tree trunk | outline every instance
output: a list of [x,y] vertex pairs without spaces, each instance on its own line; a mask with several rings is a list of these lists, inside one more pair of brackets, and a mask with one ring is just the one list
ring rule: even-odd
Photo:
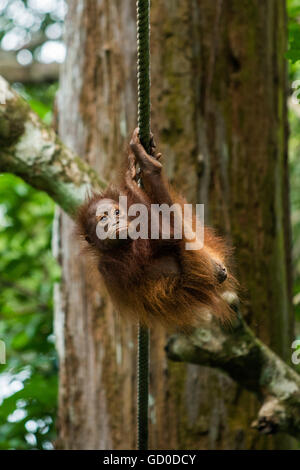
[[[165,158],[165,167],[170,180],[192,202],[204,202],[207,219],[232,240],[236,250],[236,271],[242,286],[247,320],[262,339],[284,358],[288,357],[293,328],[290,303],[289,221],[287,188],[285,83],[286,71],[283,57],[286,42],[285,1],[159,0],[152,3],[152,127]],[[78,244],[73,235],[73,222],[60,212],[56,250],[62,265],[63,282],[56,292],[56,333],[60,360],[59,447],[71,449],[122,449],[135,447],[136,375],[136,326],[114,314],[110,301],[99,285],[97,274],[92,275],[88,262],[80,256]],[[67,59],[62,72],[59,102],[60,115],[59,124],[60,134],[65,143],[88,160],[104,179],[111,180],[124,156],[129,134],[136,125],[136,57],[135,2],[115,0],[74,0],[70,3],[66,27]],[[150,449],[221,449],[288,448],[291,444],[286,437],[262,437],[249,427],[259,409],[257,400],[222,373],[205,367],[168,361],[164,351],[167,335],[161,328],[154,328],[151,335]]]

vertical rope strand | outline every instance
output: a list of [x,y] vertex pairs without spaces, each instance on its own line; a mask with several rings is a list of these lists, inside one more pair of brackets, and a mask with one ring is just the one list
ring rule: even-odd
[[138,384],[138,418],[137,422],[138,440],[138,450],[148,450],[148,405],[149,383],[149,331],[147,327],[139,325],[138,338],[138,378],[137,376]]
[[[138,96],[138,120],[139,136],[142,144],[148,153],[150,145],[150,0],[137,0],[136,4],[137,20],[137,74]],[[138,395],[137,424],[137,437],[139,450],[148,450],[148,408],[149,386],[149,329],[139,324],[138,341],[138,368],[137,375],[138,387],[137,391]]]
[[137,10],[137,75],[138,97],[138,123],[140,140],[147,152],[149,152],[150,132],[150,0],[137,0],[136,6]]

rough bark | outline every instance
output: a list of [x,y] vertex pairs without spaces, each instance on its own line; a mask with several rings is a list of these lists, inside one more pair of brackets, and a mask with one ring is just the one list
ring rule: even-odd
[[[73,237],[73,225],[64,214],[60,214],[58,241],[56,250],[62,263],[63,284],[57,293],[56,312],[56,333],[60,359],[59,422],[60,446],[71,449],[88,449],[135,448],[135,348],[136,326],[117,318],[106,295],[99,287],[97,276],[91,276],[90,267],[79,253],[79,248]],[[116,166],[124,156],[125,145],[129,131],[135,127],[135,41],[134,2],[80,0],[70,2],[66,26],[67,59],[62,72],[59,105],[59,128],[61,137],[68,146],[87,160],[104,179],[110,179],[116,172]]]

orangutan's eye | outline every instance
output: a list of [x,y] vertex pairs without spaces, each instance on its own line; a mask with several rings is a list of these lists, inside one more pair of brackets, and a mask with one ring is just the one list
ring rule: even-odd
[[119,209],[116,209],[115,211],[115,215],[119,215],[120,212]]
[[104,215],[100,218],[101,222],[106,222],[108,219],[107,215]]

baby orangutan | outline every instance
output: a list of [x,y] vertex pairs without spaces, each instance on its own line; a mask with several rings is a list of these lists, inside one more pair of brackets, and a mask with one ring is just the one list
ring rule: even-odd
[[[156,224],[153,223],[155,216],[159,215],[159,208],[175,205],[183,209],[185,201],[170,189],[162,173],[162,165],[159,161],[161,154],[156,155],[152,138],[150,156],[140,144],[137,128],[132,135],[127,168],[118,189],[110,185],[103,193],[94,193],[79,209],[77,221],[80,236],[86,243],[92,253],[105,284],[114,304],[120,313],[128,314],[148,326],[158,321],[168,327],[185,328],[196,325],[207,316],[208,312],[224,321],[230,319],[231,310],[223,297],[225,292],[233,289],[234,281],[226,266],[227,251],[224,242],[209,229],[204,227],[204,243],[196,245],[198,249],[187,249],[187,243],[192,240],[186,238],[186,231],[178,238],[175,228],[182,227],[183,223],[178,211],[171,212],[169,234],[163,233],[161,216],[156,217]],[[142,204],[145,209],[143,222],[146,227],[142,237],[130,236],[132,227],[137,228],[136,219],[129,211],[136,204]],[[136,164],[139,165],[143,186],[139,187],[137,181]],[[122,207],[119,201],[120,196],[126,196],[128,211]],[[196,221],[193,216],[188,230],[194,232]],[[150,231],[151,222],[156,229],[156,238]],[[194,242],[197,243],[197,232],[194,236]]]

